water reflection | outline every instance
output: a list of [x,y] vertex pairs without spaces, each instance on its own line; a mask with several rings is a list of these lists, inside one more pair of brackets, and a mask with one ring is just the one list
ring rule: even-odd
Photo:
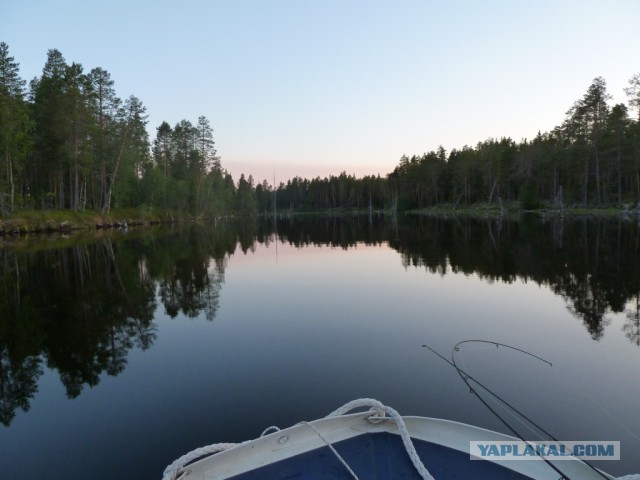
[[557,219],[542,221],[535,217],[516,221],[466,219],[462,220],[422,219],[415,225],[402,227],[399,238],[389,243],[401,253],[406,264],[424,265],[430,272],[475,274],[488,281],[513,282],[517,280],[530,281],[547,286],[555,293],[564,298],[571,313],[582,321],[593,339],[598,340],[604,335],[605,327],[610,323],[607,314],[627,312],[627,322],[624,328],[627,338],[634,343],[640,343],[638,323],[639,314],[640,276],[639,239],[637,224],[619,219]]
[[628,339],[637,346],[640,346],[640,295],[636,294],[625,311],[626,315],[626,321],[622,329]]
[[174,229],[133,231],[121,238],[107,236],[60,248],[32,248],[23,244],[1,250],[2,278],[0,285],[0,422],[8,426],[19,409],[27,411],[45,367],[57,371],[69,399],[80,395],[84,387],[97,385],[102,375],[118,375],[126,366],[130,350],[151,348],[157,336],[154,320],[159,308],[172,318],[183,317],[213,320],[219,307],[227,260],[238,249],[247,254],[259,243],[268,245],[276,239],[296,246],[325,245],[347,249],[361,243],[369,245],[387,244],[400,253],[403,265],[419,267],[440,275],[474,274],[488,282],[532,281],[546,286],[566,301],[569,310],[582,321],[594,341],[603,337],[611,314],[624,313],[626,320],[622,333],[634,344],[640,346],[640,283],[639,232],[637,224],[620,220],[582,219],[541,221],[537,218],[526,218],[519,221],[429,218],[353,218],[297,217],[279,219],[276,226],[272,220],[230,222]]
[[475,275],[489,282],[531,281],[547,286],[566,301],[569,311],[582,321],[593,339],[600,340],[610,320],[606,315],[625,312],[627,320],[623,328],[626,338],[640,347],[640,233],[637,223],[617,218],[557,218],[546,220],[531,216],[519,220],[433,217],[404,218],[397,222],[392,219],[378,217],[373,221],[363,218],[352,221],[338,218],[296,219],[280,220],[278,226],[280,238],[294,245],[325,244],[347,248],[358,243],[379,244],[386,242],[400,253],[405,266],[423,267],[430,273]]
[[196,317],[203,311],[207,319],[212,320],[217,310],[221,286],[224,280],[225,256],[235,250],[237,237],[233,230],[190,228],[171,233],[163,232],[115,242],[107,236],[93,243],[27,253],[17,253],[7,249],[0,251],[3,267],[0,291],[0,422],[8,426],[18,409],[28,410],[30,400],[36,392],[38,379],[43,374],[43,365],[58,372],[69,398],[77,397],[85,387],[98,384],[101,374],[117,375],[126,367],[128,351],[134,348],[145,350],[152,345],[156,337],[156,327],[153,321],[158,301],[162,303],[168,316],[175,317],[181,312],[187,317]]

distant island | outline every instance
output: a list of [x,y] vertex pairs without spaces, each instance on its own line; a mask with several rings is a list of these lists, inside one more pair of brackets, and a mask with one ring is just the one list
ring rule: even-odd
[[433,211],[481,208],[529,210],[606,209],[637,212],[640,204],[640,74],[633,75],[625,91],[629,104],[611,105],[604,78],[595,78],[583,96],[570,107],[563,122],[550,132],[537,134],[532,140],[492,139],[448,152],[441,146],[435,151],[401,157],[395,169],[384,177],[371,175],[358,178],[346,173],[310,179],[297,177],[276,186],[243,174],[237,181],[223,168],[215,147],[212,127],[204,115],[194,123],[185,119],[172,126],[163,121],[156,129],[155,139],[150,140],[147,128],[146,108],[138,97],[118,98],[111,75],[99,66],[86,73],[79,63],[68,63],[57,49],[49,50],[42,74],[28,83],[19,76],[19,65],[10,55],[7,43],[0,43],[0,217],[6,222],[19,217],[28,223],[34,217],[41,225],[46,217],[24,212],[48,212],[59,226],[67,220],[52,212],[72,212],[89,223],[112,222],[114,208],[141,222],[162,219],[253,215],[279,212],[406,211]]

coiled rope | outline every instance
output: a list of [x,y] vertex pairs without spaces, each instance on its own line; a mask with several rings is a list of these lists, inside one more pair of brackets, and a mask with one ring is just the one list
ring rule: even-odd
[[370,411],[374,412],[375,416],[369,417],[370,421],[375,422],[376,417],[382,419],[386,414],[394,421],[402,439],[404,445],[413,465],[423,480],[435,480],[428,471],[417,454],[409,433],[404,421],[400,414],[394,409],[385,405],[374,399],[365,398],[351,401],[328,415],[327,417],[332,417],[344,415],[348,412],[357,408],[370,407]]

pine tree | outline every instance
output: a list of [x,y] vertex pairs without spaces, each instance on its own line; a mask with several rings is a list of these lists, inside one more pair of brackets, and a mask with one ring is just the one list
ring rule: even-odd
[[111,207],[114,189],[119,177],[121,166],[126,165],[125,171],[130,174],[136,170],[136,163],[144,161],[149,145],[146,130],[147,117],[146,109],[138,98],[132,95],[125,102],[123,107],[119,109],[117,121],[117,136],[119,145],[118,150],[108,167],[108,185],[105,203],[102,208],[102,213],[108,213]]
[[[14,210],[17,178],[21,171],[26,157],[31,146],[31,124],[24,98],[24,90],[26,82],[19,77],[19,66],[9,54],[9,47],[3,41],[0,45],[0,179],[0,186],[5,184],[9,191],[8,199],[0,197],[0,214],[8,202],[8,210]],[[5,191],[2,187],[0,191]]]
[[114,87],[114,83],[108,71],[98,67],[91,70],[88,77],[92,87],[91,101],[95,119],[95,131],[93,137],[93,148],[95,160],[91,177],[92,205],[95,209],[105,204],[108,185],[107,176],[107,167],[108,159],[113,156],[116,149],[114,138],[116,131],[116,119],[118,110],[121,105],[121,100],[117,97]]
[[64,97],[64,77],[67,66],[65,59],[57,49],[48,50],[47,60],[45,64],[41,78],[31,83],[32,90],[33,110],[35,125],[35,146],[34,157],[30,174],[32,191],[35,196],[41,199],[40,207],[49,208],[55,207],[61,209],[65,207],[64,147],[66,140],[64,136],[65,114],[63,109]]
[[93,164],[93,158],[94,152],[91,135],[94,130],[94,118],[90,107],[91,83],[89,79],[84,73],[81,65],[73,63],[65,69],[63,92],[63,117],[62,134],[65,141],[63,150],[65,163],[64,167],[67,174],[67,207],[75,211],[85,208],[88,184],[87,177]]
[[220,169],[220,160],[216,155],[215,143],[213,139],[213,130],[210,126],[209,120],[203,116],[199,116],[197,126],[198,134],[198,148],[206,169],[208,171],[212,169]]
[[629,99],[629,105],[638,111],[638,121],[640,124],[640,74],[635,74],[629,81],[629,87],[625,88],[624,90],[627,95]]

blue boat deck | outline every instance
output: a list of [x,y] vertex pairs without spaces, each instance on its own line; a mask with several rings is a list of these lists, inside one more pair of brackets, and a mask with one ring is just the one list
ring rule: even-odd
[[[335,443],[334,447],[360,479],[382,480],[411,479],[421,480],[411,462],[400,437],[389,433],[371,433]],[[436,480],[486,480],[524,480],[530,478],[488,461],[471,460],[468,454],[428,442],[412,439],[415,447],[425,466]],[[352,479],[352,476],[327,446],[310,452],[304,453],[233,477],[234,480],[279,480],[292,479],[315,480]]]

